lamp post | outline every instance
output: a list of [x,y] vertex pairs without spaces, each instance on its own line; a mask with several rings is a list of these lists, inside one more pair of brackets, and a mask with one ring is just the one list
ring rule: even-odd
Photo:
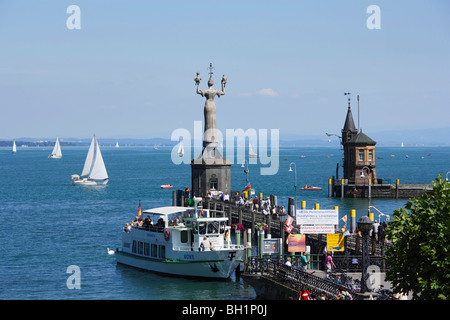
[[372,208],[379,212],[378,218],[378,222],[381,222],[380,217],[384,216],[386,221],[390,221],[390,216],[381,212],[381,211],[374,206],[369,206],[368,210],[370,211],[371,207]]
[[370,172],[370,168],[369,168],[366,166],[362,168],[360,178],[365,178],[364,171],[364,169],[367,169],[368,175],[368,196],[369,202],[370,204],[371,196],[371,185]]
[[[289,171],[290,172],[294,171],[294,187],[295,191],[294,206],[294,216],[296,215],[297,201],[297,176],[296,165],[293,161],[292,163],[291,161],[288,172]],[[292,170],[292,165],[294,165],[294,170]]]
[[369,233],[372,228],[372,222],[368,216],[364,216],[359,219],[358,224],[358,228],[362,233],[363,242],[362,245],[362,267],[361,288],[361,292],[363,293],[368,291],[367,284],[368,275],[367,270],[369,263],[368,247],[369,245]]

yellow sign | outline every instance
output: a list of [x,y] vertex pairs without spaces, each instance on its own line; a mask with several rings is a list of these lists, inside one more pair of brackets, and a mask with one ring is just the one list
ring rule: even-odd
[[344,234],[327,234],[327,251],[344,251]]

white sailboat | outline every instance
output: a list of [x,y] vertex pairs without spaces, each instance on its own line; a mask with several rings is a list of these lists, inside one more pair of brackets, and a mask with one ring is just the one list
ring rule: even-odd
[[14,139],[13,144],[12,152],[14,155],[17,151],[17,149],[16,144]]
[[119,148],[119,145],[117,140],[115,147],[115,148]]
[[184,155],[184,150],[183,141],[180,141],[177,153],[177,155],[181,157],[182,156]]
[[108,183],[109,179],[103,159],[100,150],[98,143],[94,134],[94,136],[91,143],[89,149],[81,175],[72,175],[72,185],[104,185]]
[[62,154],[60,145],[59,140],[59,139],[57,136],[56,142],[54,148],[52,152],[49,156],[49,158],[53,158],[57,159],[62,158]]
[[254,150],[250,142],[249,145],[249,158],[257,158],[257,154]]

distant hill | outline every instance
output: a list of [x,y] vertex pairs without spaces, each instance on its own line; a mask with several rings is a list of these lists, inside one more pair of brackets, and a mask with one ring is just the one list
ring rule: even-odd
[[[400,146],[402,142],[407,146],[450,146],[450,127],[442,128],[416,130],[403,130],[375,132],[367,132],[363,130],[368,136],[377,142],[377,146]],[[284,134],[280,133],[280,147],[339,147],[339,140],[336,136],[328,137],[325,134],[321,135],[313,135],[305,136],[293,134]],[[99,137],[99,144],[109,146],[114,146],[118,141],[120,146],[166,146],[171,147],[176,145],[179,141],[172,141],[166,138],[145,138],[141,139],[135,138],[123,138],[119,139],[111,138],[103,138]],[[17,146],[26,145],[30,147],[37,146],[53,146],[55,142],[55,138],[18,138],[16,141]],[[92,138],[60,138],[60,142],[62,146],[80,146],[89,145]],[[12,140],[0,140],[0,147],[12,147]],[[266,143],[270,147],[270,140]]]

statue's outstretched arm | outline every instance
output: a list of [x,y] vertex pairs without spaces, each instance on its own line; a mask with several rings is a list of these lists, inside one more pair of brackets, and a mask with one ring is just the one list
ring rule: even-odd
[[225,86],[227,82],[227,78],[224,74],[221,81],[222,87],[222,91],[217,91],[217,96],[220,97],[220,96],[225,94]]
[[201,91],[199,87],[200,85],[200,81],[201,79],[199,75],[199,72],[197,72],[196,78],[194,80],[197,86],[197,91],[196,89],[197,94],[199,94],[203,96],[204,96],[203,92]]

